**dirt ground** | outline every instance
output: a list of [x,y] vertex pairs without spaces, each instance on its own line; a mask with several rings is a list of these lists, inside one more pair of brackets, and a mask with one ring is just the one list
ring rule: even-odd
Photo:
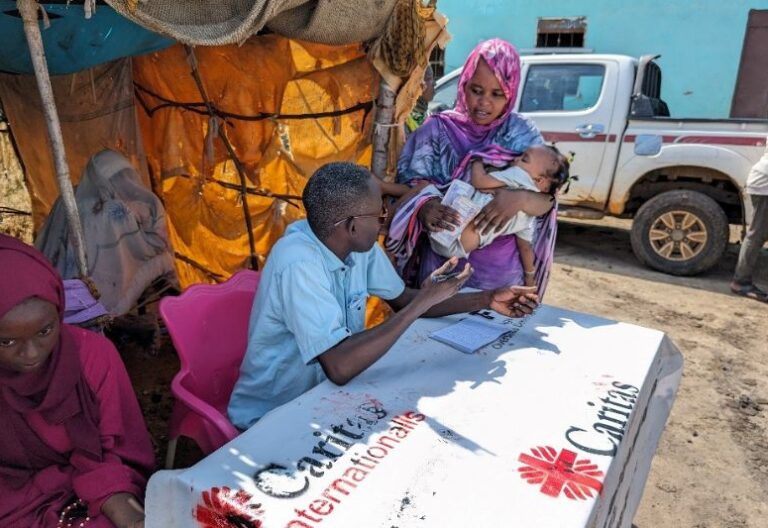
[[[692,278],[672,277],[643,268],[631,253],[627,221],[612,220],[596,222],[561,222],[555,265],[546,303],[666,331],[685,358],[684,376],[668,425],[660,443],[635,523],[636,528],[678,527],[695,528],[765,527],[768,510],[768,367],[768,305],[729,295],[728,282],[737,258],[738,246],[732,243],[721,263],[707,274]],[[165,453],[167,420],[173,403],[166,387],[178,366],[168,340],[156,358],[126,349],[124,354],[155,440],[159,462]],[[191,442],[181,442],[177,457],[177,467],[192,464],[201,456]],[[768,287],[768,252],[764,252],[758,283]]]
[[[638,528],[649,528],[669,526],[699,528],[764,527],[768,524],[768,391],[768,306],[729,294],[728,283],[737,259],[738,246],[732,243],[718,267],[703,275],[691,278],[674,277],[647,270],[636,261],[630,249],[628,221],[612,220],[591,223],[561,222],[553,277],[545,303],[661,330],[668,334],[684,355],[684,375],[666,430],[660,442],[635,523]],[[758,283],[768,287],[768,252],[764,251]]]

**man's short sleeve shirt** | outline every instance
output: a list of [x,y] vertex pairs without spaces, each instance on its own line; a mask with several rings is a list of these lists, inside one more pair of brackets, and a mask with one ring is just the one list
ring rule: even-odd
[[250,317],[247,349],[228,409],[231,421],[242,430],[249,427],[270,410],[297,397],[325,379],[324,373],[316,357],[350,336],[364,330],[367,298],[372,294],[387,300],[397,298],[404,290],[404,284],[380,247],[376,244],[369,252],[352,254],[343,262],[317,239],[304,219],[291,225],[283,238],[275,244],[265,266]]

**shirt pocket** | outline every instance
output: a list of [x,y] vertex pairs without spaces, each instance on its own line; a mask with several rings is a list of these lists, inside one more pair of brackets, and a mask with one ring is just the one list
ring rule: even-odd
[[347,314],[349,328],[354,334],[365,329],[365,319],[367,300],[368,296],[366,291],[359,291],[353,293],[348,297]]

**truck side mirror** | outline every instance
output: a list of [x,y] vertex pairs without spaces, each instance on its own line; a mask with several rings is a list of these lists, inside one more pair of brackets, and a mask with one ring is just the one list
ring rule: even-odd
[[435,114],[440,113],[451,108],[448,104],[444,103],[439,103],[429,108],[429,114]]

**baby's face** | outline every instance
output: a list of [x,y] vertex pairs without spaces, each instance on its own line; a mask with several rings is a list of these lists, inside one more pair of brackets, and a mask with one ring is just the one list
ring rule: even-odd
[[540,192],[549,192],[552,185],[554,176],[557,172],[559,168],[559,163],[556,154],[546,147],[540,146],[533,146],[523,153],[518,164],[522,168],[528,173]]

